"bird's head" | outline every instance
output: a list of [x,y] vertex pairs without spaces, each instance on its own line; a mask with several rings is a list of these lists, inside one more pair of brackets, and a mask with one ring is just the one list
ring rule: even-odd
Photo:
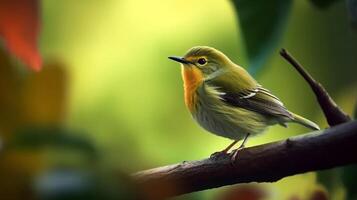
[[234,64],[232,62],[228,57],[218,50],[214,48],[206,46],[197,46],[188,50],[188,52],[182,57],[174,56],[170,56],[169,59],[173,60],[182,64],[184,70],[193,71],[202,75],[203,78],[209,77],[215,73],[215,72],[227,69]]

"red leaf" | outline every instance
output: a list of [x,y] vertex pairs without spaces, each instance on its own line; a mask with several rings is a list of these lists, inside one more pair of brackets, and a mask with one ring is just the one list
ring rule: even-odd
[[37,46],[37,39],[40,27],[39,18],[39,0],[0,0],[0,36],[3,37],[5,45],[10,52],[15,55],[31,68],[36,71],[40,70],[42,62]]

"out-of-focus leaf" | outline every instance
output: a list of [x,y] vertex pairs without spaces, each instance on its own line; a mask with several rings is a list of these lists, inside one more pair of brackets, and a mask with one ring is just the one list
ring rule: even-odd
[[59,128],[27,128],[16,134],[12,134],[0,154],[0,197],[6,199],[35,199],[32,183],[32,180],[38,175],[52,168],[65,167],[81,170],[86,169],[93,170],[97,156],[96,151],[93,146],[89,141],[84,139],[79,136]]
[[[119,171],[103,170],[94,162],[83,162],[83,165],[74,165],[65,160],[62,160],[57,154],[48,160],[48,155],[53,155],[53,151],[49,151],[50,148],[40,148],[46,143],[43,139],[37,149],[31,148],[24,149],[24,147],[18,148],[20,146],[11,146],[1,153],[0,160],[0,199],[10,199],[17,200],[28,199],[57,200],[82,199],[94,199],[98,200],[103,199],[129,199],[138,200],[141,195],[137,189],[129,176]],[[60,135],[60,133],[50,134],[52,133],[41,133],[45,136],[50,135]],[[50,140],[48,146],[53,145],[57,141]],[[75,153],[74,149],[68,149],[70,154]]]
[[96,150],[90,141],[78,135],[60,128],[53,127],[41,128],[33,128],[27,127],[27,128],[14,135],[12,139],[6,147],[9,148],[35,148],[52,147],[63,148],[68,149],[73,151],[78,150],[89,156],[94,157],[96,156]]
[[328,196],[327,192],[321,189],[317,189],[313,191],[309,198],[309,200],[327,200],[329,199]]
[[16,130],[28,125],[35,126],[59,125],[64,121],[65,115],[67,95],[67,73],[64,66],[58,62],[49,62],[41,72],[37,73],[25,73],[18,68],[15,63],[10,60],[9,55],[0,48],[0,134],[6,143],[7,138]]
[[25,122],[24,123],[33,125],[40,124],[58,124],[62,123],[65,117],[67,90],[68,87],[67,82],[67,72],[65,69],[64,65],[58,62],[49,62],[51,63],[46,63],[44,68],[41,72],[37,73],[33,73],[29,74],[23,87],[22,98],[23,102],[22,103],[23,107],[21,109],[23,113]]
[[348,166],[343,168],[342,175],[342,181],[345,187],[347,195],[347,200],[356,200],[357,198],[356,182],[357,178],[357,166],[355,165],[351,165],[353,166]]
[[351,23],[352,26],[356,29],[357,29],[357,0],[346,0],[347,6],[347,8],[349,16]]
[[326,8],[333,4],[334,3],[339,1],[341,0],[310,0],[310,2],[314,5],[319,8]]
[[221,200],[234,200],[238,199],[251,200],[256,200],[267,199],[268,195],[269,196],[267,191],[262,187],[257,184],[244,184],[246,185],[235,186],[230,189],[226,191],[218,198],[216,199]]
[[37,44],[38,35],[40,27],[39,18],[39,0],[2,0],[0,4],[0,35],[4,40],[5,45],[9,51],[18,57],[26,64],[34,70],[38,71],[41,67],[41,59],[40,55],[38,51]]
[[29,184],[30,180],[37,173],[43,170],[45,166],[42,158],[42,154],[38,152],[32,151],[18,151],[2,151],[0,155],[0,199],[11,199],[15,200],[30,199],[28,200],[34,199],[33,193],[31,192],[31,188]]
[[341,184],[341,168],[337,168],[335,169],[320,171],[317,172],[317,177],[318,183],[322,184],[328,191],[332,191]]
[[133,181],[125,174],[117,175],[119,174],[102,174],[95,170],[86,170],[70,169],[58,168],[56,169],[52,169],[39,175],[34,181],[36,195],[41,199],[50,200],[75,200],[79,199],[94,200],[99,200],[103,199],[110,200],[120,199],[131,200],[139,200],[140,195],[136,189],[135,191]]
[[249,69],[250,73],[256,74],[260,68],[264,65],[267,60],[277,47],[279,42],[291,9],[292,0],[272,0],[268,1],[264,0],[233,0],[234,6],[238,14],[240,27],[244,38],[246,49],[249,59],[250,64]]
[[353,166],[347,166],[329,170],[319,171],[317,174],[318,182],[324,186],[329,193],[331,195],[336,194],[341,186],[345,188],[346,192],[347,200],[355,200],[357,196],[357,193],[355,189],[356,187],[355,181],[357,178],[357,168],[354,164]]
[[86,173],[82,171],[78,170],[60,169],[55,169],[44,173],[35,179],[35,192],[40,199],[48,199],[46,200],[55,199],[99,199],[96,196],[98,192],[95,187],[95,183],[94,179],[90,173]]
[[0,134],[5,142],[7,138],[8,138],[11,132],[22,123],[22,115],[20,106],[21,102],[21,98],[22,84],[23,81],[16,67],[10,61],[9,55],[2,49],[0,47]]

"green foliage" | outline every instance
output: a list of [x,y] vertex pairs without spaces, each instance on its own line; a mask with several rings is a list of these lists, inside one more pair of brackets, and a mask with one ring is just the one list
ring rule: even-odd
[[345,187],[347,195],[347,200],[356,200],[357,198],[356,182],[357,178],[357,166],[355,165],[351,165],[353,166],[348,166],[343,168],[342,174],[341,178],[342,177],[343,184]]
[[269,57],[276,49],[280,40],[291,9],[292,1],[290,0],[270,0],[272,1],[258,0],[254,1],[250,0],[234,0],[233,2],[234,6],[238,13],[239,21],[245,42],[246,49],[250,62],[250,73],[256,74],[258,71],[265,63]]
[[355,189],[356,185],[355,181],[357,180],[357,167],[356,165],[352,165],[350,166],[342,167],[334,169],[326,170],[317,172],[317,181],[325,187],[327,191],[331,194],[338,193],[338,191],[341,187],[344,188],[346,195],[346,199],[349,200],[355,200],[357,197],[357,192]]
[[61,128],[53,127],[45,127],[37,128],[27,128],[20,131],[16,134],[14,136],[6,147],[8,148],[31,149],[42,148],[46,147],[63,148],[82,152],[85,155],[92,157],[96,157],[96,150],[92,143],[86,138],[81,137],[74,133],[70,131],[65,130]]
[[319,171],[317,173],[317,179],[320,184],[324,185],[327,190],[331,192],[335,190],[341,183],[341,168],[337,168],[339,169],[333,169],[329,170]]

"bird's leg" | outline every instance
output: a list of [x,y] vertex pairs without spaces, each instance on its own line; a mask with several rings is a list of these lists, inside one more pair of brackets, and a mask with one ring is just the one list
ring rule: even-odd
[[230,149],[239,141],[237,140],[234,141],[228,146],[223,150],[218,152],[216,152],[210,155],[212,156],[209,157],[214,157],[218,155],[220,155],[227,154]]
[[239,141],[237,140],[234,141],[228,146],[223,150],[220,152],[227,154],[225,153],[229,153],[227,152]]
[[232,154],[231,155],[231,162],[234,163],[237,157],[238,152],[242,149],[245,148],[245,145],[248,138],[250,134],[248,133],[247,133],[243,140],[241,144],[237,149],[233,150]]

